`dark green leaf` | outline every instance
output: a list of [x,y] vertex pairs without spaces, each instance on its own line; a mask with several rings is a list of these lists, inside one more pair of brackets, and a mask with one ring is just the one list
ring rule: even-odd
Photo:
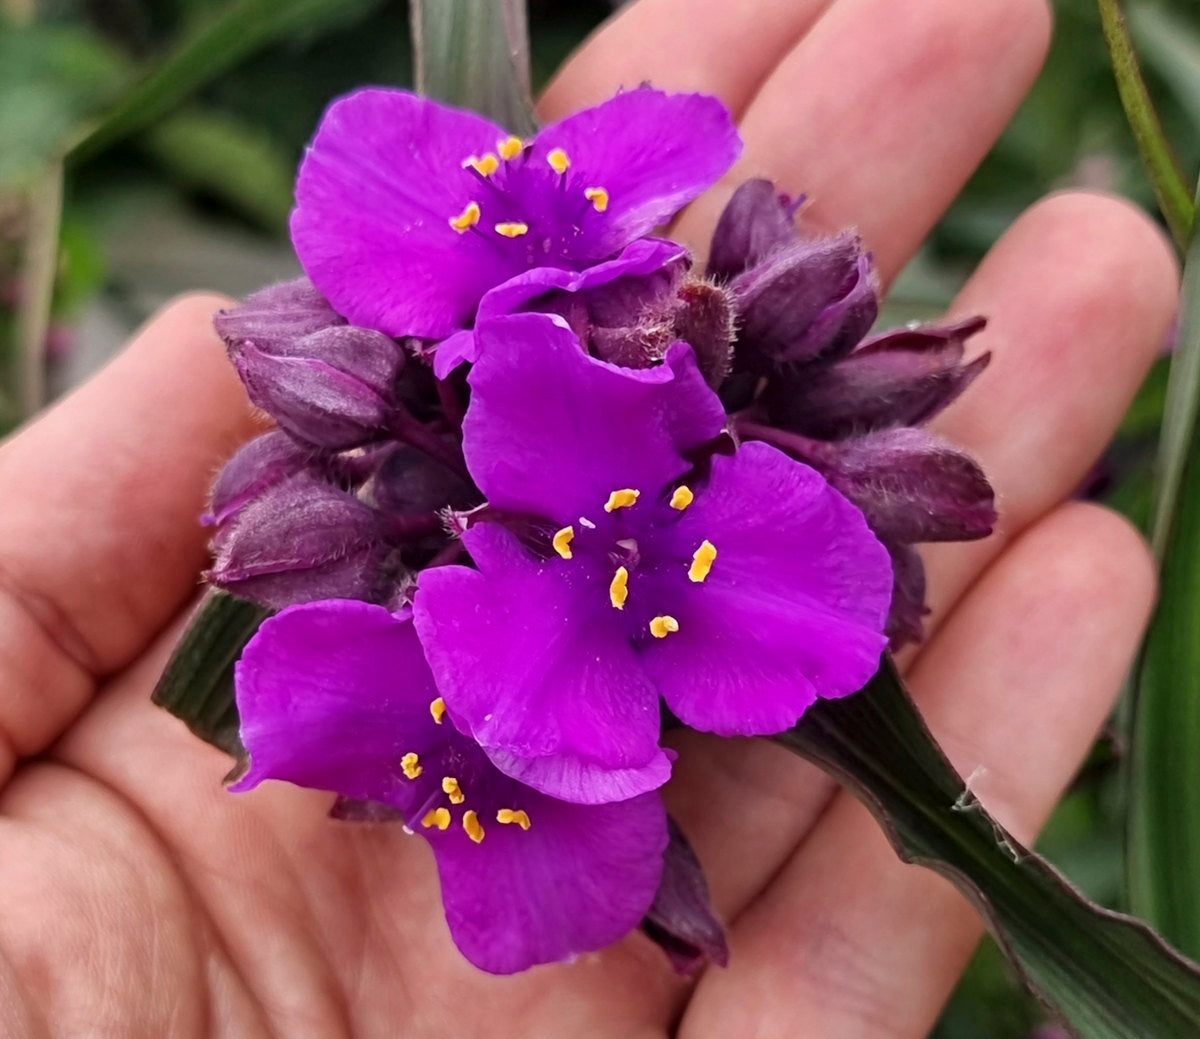
[[345,16],[348,0],[233,0],[180,41],[160,63],[122,97],[104,118],[75,144],[68,157],[72,162],[87,159],[122,139],[145,128],[177,108],[190,95],[262,47],[294,33],[308,31],[332,19]]
[[1152,182],[1163,214],[1180,249],[1185,249],[1190,241],[1195,218],[1195,206],[1192,194],[1169,142],[1166,138],[1160,121],[1143,79],[1119,0],[1097,0],[1122,102],[1139,150]]
[[233,668],[242,650],[270,612],[263,608],[217,591],[209,591],[186,629],[153,693],[152,701],[185,722],[195,735],[241,760],[245,755],[239,736],[239,722],[233,687]]
[[1131,904],[1189,954],[1200,957],[1200,783],[1196,782],[1197,751],[1200,746],[1200,423],[1197,419],[1200,396],[1200,238],[1192,245],[1185,269],[1180,336],[1170,374],[1159,461],[1159,487],[1154,540],[1161,559],[1160,601],[1146,641],[1139,671],[1134,715],[1133,752],[1130,768],[1130,827],[1128,855]]
[[890,661],[861,693],[841,700],[819,701],[792,731],[776,738],[784,745],[819,764],[859,796],[878,819],[901,857],[944,874],[974,903],[1028,986],[1082,1039],[1179,1039],[1200,1033],[1200,970],[1171,950],[1141,922],[1104,910],[1087,901],[1041,858],[1020,845],[984,812],[942,755],[916,711]]
[[478,111],[521,136],[530,134],[536,129],[530,86],[528,35],[525,0],[411,0],[417,91],[445,102]]

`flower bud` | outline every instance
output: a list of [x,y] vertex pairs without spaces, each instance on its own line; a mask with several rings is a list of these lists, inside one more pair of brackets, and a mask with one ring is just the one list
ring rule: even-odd
[[769,411],[773,423],[819,439],[836,439],[894,427],[922,425],[951,403],[986,367],[991,357],[987,353],[963,365],[964,340],[984,326],[982,318],[945,328],[904,329],[869,340],[850,355],[839,360],[811,365],[801,370],[785,370],[771,383]]
[[870,255],[864,252],[856,235],[845,233],[821,239],[797,240],[772,252],[729,283],[737,301],[739,334],[735,349],[739,366],[766,373],[783,365],[848,353],[870,329],[878,313],[877,281]]
[[711,905],[708,888],[700,862],[677,823],[668,815],[669,842],[665,854],[663,875],[655,899],[642,924],[643,930],[667,955],[676,971],[682,974],[691,973],[710,960],[724,967],[728,961],[728,947],[724,928]]
[[923,561],[915,549],[910,546],[892,543],[886,546],[891,554],[894,580],[892,601],[886,630],[891,648],[895,649],[909,642],[920,642],[924,636],[924,617],[929,611],[925,603],[926,589],[926,579]]
[[334,326],[285,342],[279,339],[268,348],[249,342],[232,350],[234,362],[252,401],[272,416],[282,428],[303,441],[327,449],[342,450],[361,445],[386,434],[393,407],[393,388],[405,358],[397,342],[376,331],[349,326]]
[[786,196],[780,195],[771,181],[764,179],[752,179],[742,183],[734,193],[720,216],[712,238],[707,270],[709,277],[730,279],[757,263],[769,254],[796,241],[794,214],[798,203],[790,203]]
[[220,311],[213,320],[216,330],[232,352],[248,344],[269,351],[280,349],[300,338],[328,327],[346,325],[345,321],[305,277],[268,287],[248,296],[242,304],[232,309]]
[[214,539],[215,561],[206,578],[213,584],[233,594],[275,609],[298,603],[331,598],[346,598],[376,601],[384,591],[380,588],[382,568],[389,549],[381,537],[377,515],[357,498],[307,473],[300,473],[270,487],[244,505]]
[[200,520],[206,525],[218,525],[226,523],[252,499],[305,468],[312,456],[311,450],[300,445],[291,437],[279,431],[271,431],[244,444],[223,467],[213,485],[209,510]]

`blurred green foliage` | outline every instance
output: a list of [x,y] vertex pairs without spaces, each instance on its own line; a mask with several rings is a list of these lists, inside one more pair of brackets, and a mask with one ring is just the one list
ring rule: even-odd
[[[20,306],[24,200],[55,158],[71,152],[53,310],[59,334],[95,301],[119,301],[130,294],[130,274],[110,258],[117,252],[126,268],[148,206],[174,220],[236,231],[240,238],[284,253],[293,170],[328,100],[363,83],[409,84],[411,65],[407,7],[391,0],[0,0],[0,430],[15,419],[10,381],[15,308]],[[1093,0],[1054,0],[1058,28],[1045,71],[1019,115],[898,283],[887,311],[893,320],[934,315],[945,306],[964,277],[1021,210],[1054,189],[1079,186],[1119,192],[1152,209],[1154,201],[1119,103]],[[1130,0],[1125,9],[1151,93],[1188,177],[1200,169],[1200,8],[1194,0]],[[1115,769],[1120,750],[1104,740],[1043,835],[1042,847],[1085,891],[1110,905],[1121,904],[1120,838],[1122,811]],[[994,947],[985,944],[935,1032],[939,1039],[1010,1039],[1028,1035],[1040,1013],[1018,990]],[[1160,366],[1136,401],[1115,446],[1090,486],[1144,527],[1152,495],[1150,461],[1162,411],[1165,366]],[[612,10],[603,0],[531,0],[530,13],[535,86]]]

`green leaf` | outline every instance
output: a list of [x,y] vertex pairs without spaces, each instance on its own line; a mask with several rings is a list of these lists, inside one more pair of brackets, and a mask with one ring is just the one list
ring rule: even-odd
[[521,136],[530,135],[536,128],[530,85],[528,33],[525,0],[411,0],[411,9],[417,89],[422,94],[482,113]]
[[1200,397],[1200,237],[1196,238],[1185,265],[1180,335],[1170,374],[1159,461],[1159,486],[1154,543],[1161,559],[1160,602],[1145,643],[1136,685],[1130,779],[1129,881],[1131,905],[1189,954],[1200,957],[1200,784],[1196,780],[1197,750],[1200,746],[1200,424],[1197,420]]
[[793,730],[775,739],[816,763],[852,790],[876,816],[902,859],[929,867],[947,877],[975,905],[1029,988],[1082,1039],[1175,1039],[1196,1034],[1200,1015],[1200,969],[1173,952],[1144,923],[1103,909],[1087,901],[1041,858],[1019,844],[986,814],[942,755],[908,696],[890,660],[862,692],[844,699],[818,702]]
[[1163,214],[1180,249],[1186,249],[1191,239],[1195,218],[1195,205],[1192,194],[1165,134],[1143,79],[1119,0],[1098,0],[1102,24],[1112,60],[1120,97],[1142,158],[1151,179]]
[[209,591],[186,629],[153,693],[152,701],[185,722],[195,735],[241,760],[246,756],[239,737],[239,721],[233,686],[234,665],[246,644],[269,614],[268,610],[218,591]]
[[118,141],[153,124],[183,103],[190,95],[261,48],[284,37],[318,27],[333,19],[344,17],[347,5],[344,0],[233,0],[188,34],[146,75],[117,102],[105,117],[75,144],[67,158],[74,163],[90,158]]
[[294,161],[289,151],[274,141],[267,132],[227,113],[198,108],[182,111],[157,123],[146,135],[141,145],[182,184],[218,198],[254,221],[272,231],[284,229],[292,202],[294,171]]

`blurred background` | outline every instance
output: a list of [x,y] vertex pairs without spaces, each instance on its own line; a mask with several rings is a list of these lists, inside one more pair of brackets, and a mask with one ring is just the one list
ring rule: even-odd
[[[299,271],[285,235],[294,168],[328,100],[363,83],[411,84],[407,5],[401,0],[0,0],[0,434],[33,407],[95,371],[149,313],[178,292],[204,287],[237,296]],[[1153,200],[1117,97],[1094,0],[1054,0],[1058,30],[1046,69],[1022,111],[894,289],[883,319],[889,324],[938,315],[982,255],[1023,208],[1055,188],[1078,186],[1121,192],[1153,210]],[[1110,906],[1121,907],[1121,792],[1116,767],[1124,748],[1106,736],[1052,821],[1039,846],[1087,894]],[[1152,94],[1189,177],[1200,167],[1200,7],[1195,0],[1133,0],[1126,10]],[[996,949],[985,943],[934,1033],[941,1039],[1006,1039],[1037,1034],[1042,1015],[1016,986]],[[1162,411],[1165,366],[1160,364],[1135,403],[1117,442],[1081,493],[1101,497],[1144,526],[1151,502],[1151,459]],[[530,0],[534,80],[540,83],[614,6],[606,0]]]

